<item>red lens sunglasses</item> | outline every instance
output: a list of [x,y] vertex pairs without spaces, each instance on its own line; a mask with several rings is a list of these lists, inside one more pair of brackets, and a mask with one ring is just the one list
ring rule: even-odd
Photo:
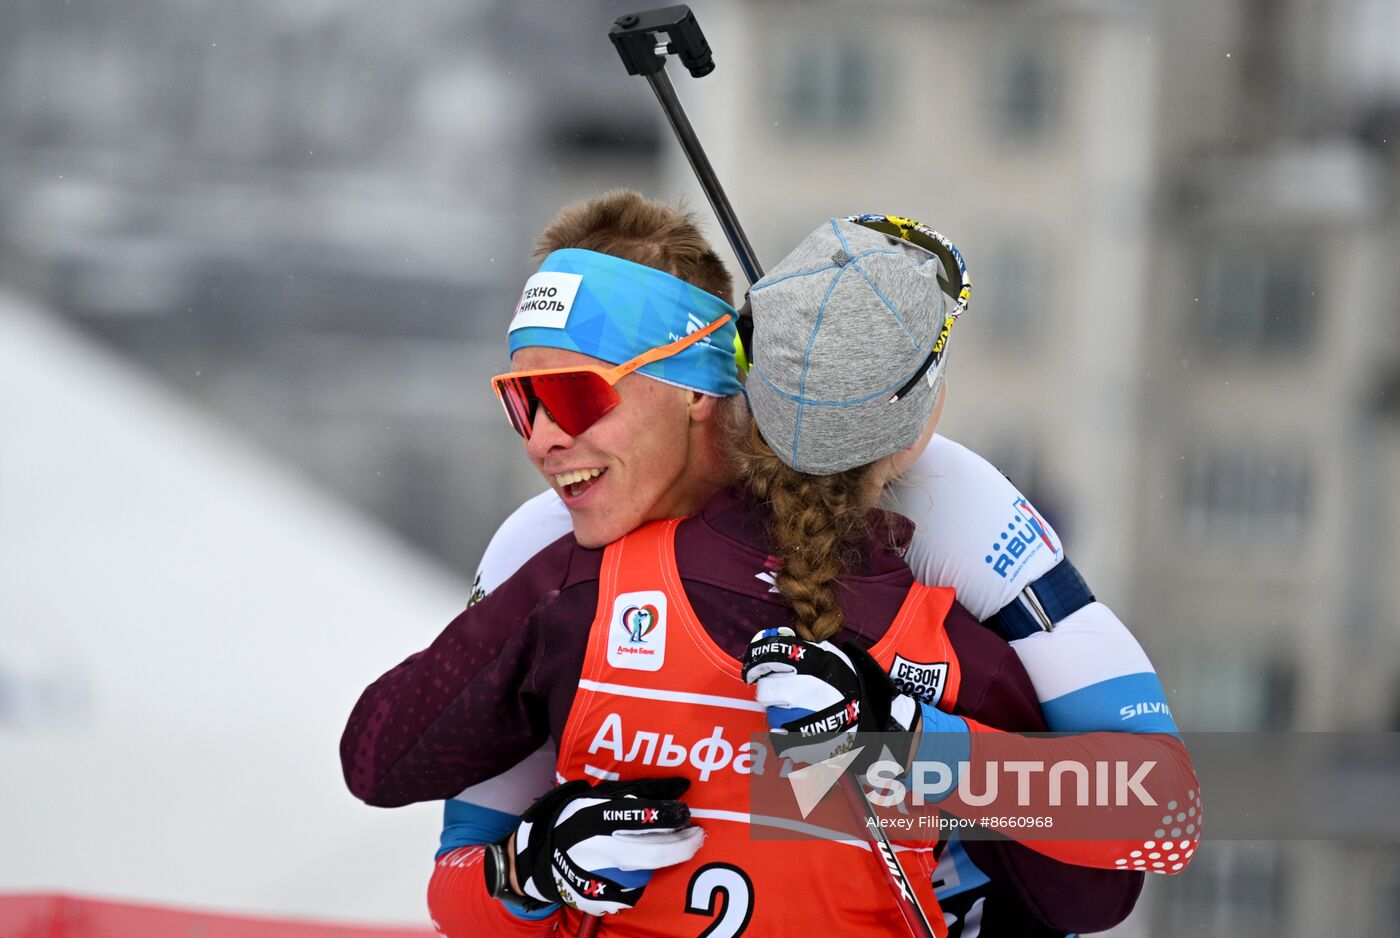
[[586,365],[564,368],[517,371],[492,377],[492,387],[503,406],[513,429],[527,440],[531,437],[536,409],[542,406],[557,425],[570,436],[579,436],[622,401],[614,386],[624,376],[652,362],[678,354],[725,325],[731,317],[725,314],[703,328],[676,341],[649,350],[617,366]]

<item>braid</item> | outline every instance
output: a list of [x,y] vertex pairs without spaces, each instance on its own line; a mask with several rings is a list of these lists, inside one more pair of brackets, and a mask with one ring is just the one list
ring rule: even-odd
[[756,422],[750,420],[735,433],[734,462],[752,497],[767,509],[769,532],[782,565],[775,578],[778,591],[790,602],[796,615],[795,629],[802,638],[820,642],[836,634],[843,622],[843,611],[835,589],[838,577],[859,560],[861,547],[868,532],[867,521],[870,466],[863,466],[830,475],[816,476],[798,472],[782,462],[761,437]]

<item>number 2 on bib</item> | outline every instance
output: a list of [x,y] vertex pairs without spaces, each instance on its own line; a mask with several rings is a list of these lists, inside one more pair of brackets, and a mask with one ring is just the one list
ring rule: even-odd
[[[692,877],[687,888],[686,913],[718,917],[699,934],[698,938],[736,938],[744,933],[751,920],[754,904],[754,892],[752,883],[746,874],[736,866],[723,863],[711,863],[699,869]],[[722,900],[722,912],[719,908]]]

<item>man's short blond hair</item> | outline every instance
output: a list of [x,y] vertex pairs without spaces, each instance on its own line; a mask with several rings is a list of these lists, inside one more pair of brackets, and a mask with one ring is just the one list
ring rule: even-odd
[[566,207],[549,224],[537,239],[535,256],[541,258],[556,250],[576,248],[607,254],[665,271],[733,305],[733,281],[728,271],[701,231],[693,215],[682,208],[647,199],[635,191],[615,190],[603,195]]

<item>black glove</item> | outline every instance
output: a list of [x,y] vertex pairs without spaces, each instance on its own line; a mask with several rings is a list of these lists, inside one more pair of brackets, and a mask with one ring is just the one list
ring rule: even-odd
[[749,645],[742,662],[743,680],[755,686],[756,697],[766,708],[775,751],[787,758],[810,765],[851,749],[856,732],[912,732],[918,729],[920,713],[916,700],[899,692],[891,679],[866,651],[850,641],[839,648],[829,642],[813,643],[799,638],[787,627],[760,632]]
[[654,870],[685,862],[692,858],[703,842],[703,830],[691,825],[689,808],[677,799],[690,787],[684,777],[610,782],[593,785],[583,781],[568,782],[539,797],[524,814],[515,834],[515,865],[524,894],[547,903],[562,902],[585,913],[599,916],[635,906]]

